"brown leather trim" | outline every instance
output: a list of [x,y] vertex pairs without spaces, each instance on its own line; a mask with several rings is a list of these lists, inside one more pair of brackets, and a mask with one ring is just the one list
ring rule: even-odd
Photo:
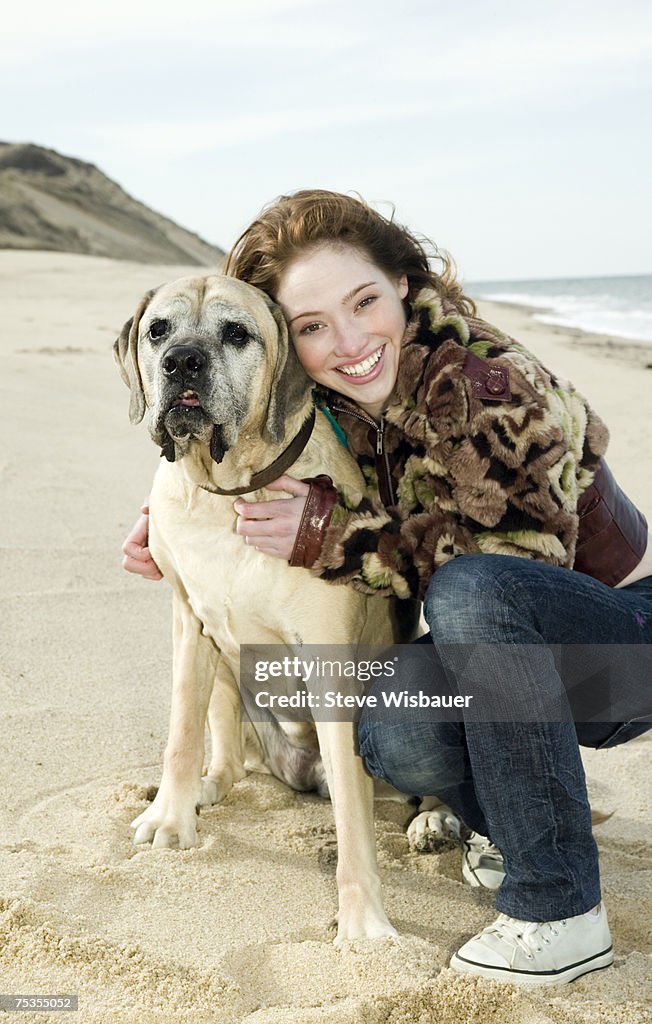
[[470,381],[474,397],[484,400],[500,402],[511,401],[511,394],[509,368],[505,366],[483,360],[472,352],[468,350],[462,371]]
[[619,487],[605,461],[601,460],[592,484],[583,493],[578,503],[579,529],[574,569],[591,576],[612,587],[616,585],[632,572],[645,553],[648,539],[648,529],[645,517]]
[[325,531],[330,521],[333,508],[337,501],[337,492],[330,477],[324,474],[311,478],[304,478],[304,482],[308,483],[310,487],[293,550],[289,560],[290,566],[312,567],[320,553]]

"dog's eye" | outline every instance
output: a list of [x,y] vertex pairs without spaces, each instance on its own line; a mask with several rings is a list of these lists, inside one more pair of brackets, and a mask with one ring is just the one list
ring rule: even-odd
[[154,340],[159,340],[167,334],[169,329],[169,321],[165,319],[156,319],[150,324],[148,332],[151,339]]
[[249,335],[246,329],[241,324],[235,323],[229,323],[224,327],[223,334],[223,341],[238,346],[244,345],[249,340]]

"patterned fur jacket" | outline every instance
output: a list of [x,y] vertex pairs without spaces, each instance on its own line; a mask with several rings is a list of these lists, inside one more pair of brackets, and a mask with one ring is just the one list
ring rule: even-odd
[[433,572],[452,557],[470,552],[517,555],[572,568],[578,531],[577,498],[589,486],[608,441],[607,428],[571,384],[552,375],[523,346],[482,321],[445,308],[434,291],[425,289],[417,296],[404,338],[395,390],[380,426],[348,400],[330,391],[323,396],[345,432],[351,452],[359,462],[367,482],[366,494],[340,491],[313,571],[331,582],[352,583],[364,591],[422,598]]

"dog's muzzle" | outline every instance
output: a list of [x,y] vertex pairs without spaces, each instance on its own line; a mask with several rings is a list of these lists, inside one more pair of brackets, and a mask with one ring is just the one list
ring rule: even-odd
[[187,345],[177,345],[170,348],[161,359],[160,369],[165,383],[164,387],[167,397],[164,420],[166,429],[173,438],[180,439],[190,436],[199,436],[206,433],[207,422],[210,418],[203,406],[201,395],[205,394],[208,374],[208,358],[199,348]]
[[211,456],[215,462],[220,463],[227,449],[223,439],[223,432],[220,424],[213,424],[209,415],[202,405],[201,394],[205,392],[208,379],[209,362],[207,355],[198,348],[190,345],[176,345],[169,349],[161,359],[160,368],[170,400],[166,402],[167,408],[157,431],[157,441],[161,446],[163,455],[170,461],[174,461],[177,454],[174,444],[193,438],[209,442]]

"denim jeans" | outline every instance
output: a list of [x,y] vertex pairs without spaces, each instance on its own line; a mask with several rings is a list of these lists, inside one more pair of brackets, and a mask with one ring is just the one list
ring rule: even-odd
[[[595,684],[597,720],[576,721],[570,712],[528,721],[486,721],[467,708],[449,716],[404,711],[394,719],[367,705],[358,725],[360,751],[370,772],[409,794],[438,796],[473,830],[490,837],[503,853],[506,876],[495,898],[498,911],[526,921],[558,920],[584,913],[601,902],[598,862],[579,744],[597,748],[623,743],[652,727],[652,673],[645,670],[645,660],[652,648],[638,648],[643,658],[616,678],[625,711],[622,721],[599,721],[604,705],[600,685]],[[434,573],[424,601],[424,614],[430,628],[430,679],[425,681],[418,671],[406,672],[394,685],[409,692],[425,688],[459,691],[460,664],[450,651],[478,643],[482,656],[465,662],[464,675],[478,692],[497,694],[506,705],[568,708],[568,679],[547,645],[652,645],[652,576],[620,589],[610,588],[581,573],[511,556],[465,555],[448,562]],[[510,654],[510,671],[505,672],[504,651]]]

